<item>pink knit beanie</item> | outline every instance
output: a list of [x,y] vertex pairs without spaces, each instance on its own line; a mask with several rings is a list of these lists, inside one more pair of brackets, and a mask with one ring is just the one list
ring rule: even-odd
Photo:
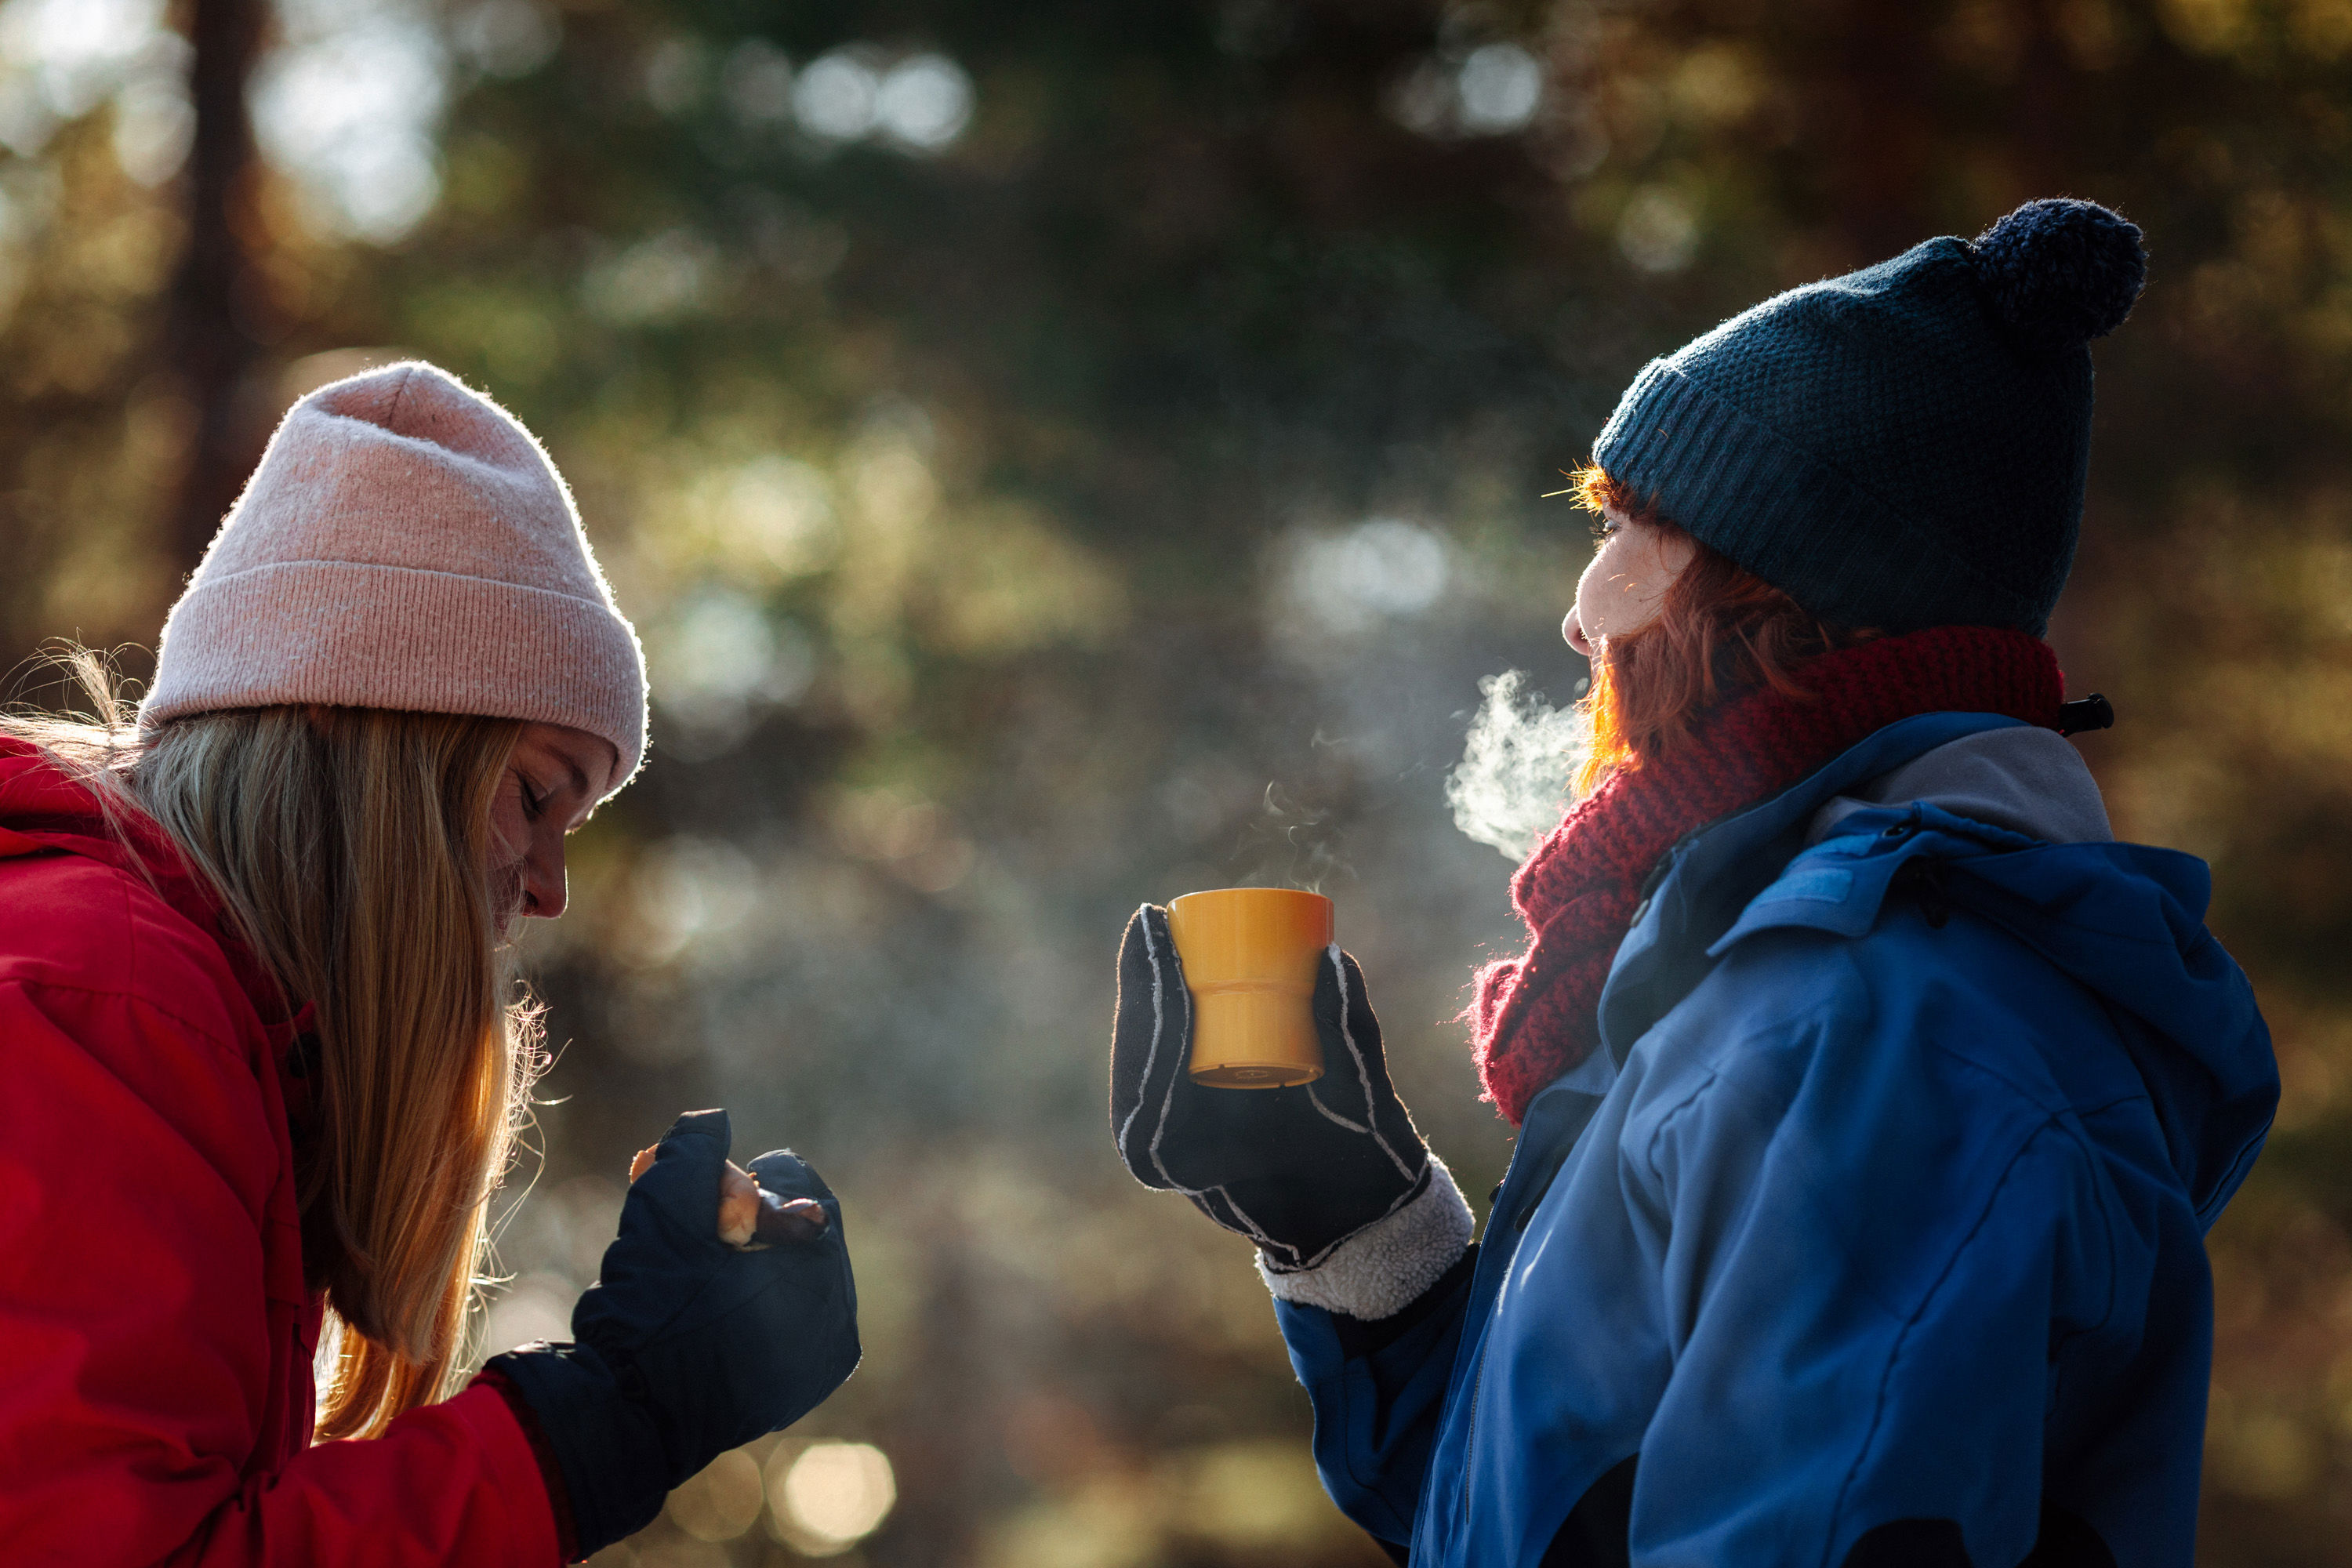
[[609,740],[621,756],[614,787],[634,774],[644,752],[646,715],[643,654],[592,555],[567,488],[534,438],[510,416],[434,366],[413,361],[369,372],[318,389],[291,408],[164,626],[154,683],[139,713],[142,729],[189,714],[234,708],[308,703],[509,718],[563,724]]

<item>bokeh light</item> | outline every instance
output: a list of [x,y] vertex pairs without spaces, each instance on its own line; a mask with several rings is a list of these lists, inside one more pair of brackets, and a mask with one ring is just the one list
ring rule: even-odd
[[1462,129],[1472,133],[1502,133],[1521,129],[1533,118],[1543,98],[1542,68],[1531,54],[1515,43],[1498,42],[1479,47],[1464,60],[1455,78]]
[[747,1533],[758,1521],[766,1497],[761,1465],[740,1448],[721,1453],[710,1464],[670,1494],[664,1509],[669,1519],[689,1536],[706,1542],[730,1542]]
[[364,5],[353,0],[281,0],[282,42],[259,66],[251,94],[255,132],[271,160],[295,174],[310,199],[307,211],[322,230],[385,244],[407,235],[432,211],[442,192],[436,136],[448,89],[448,53],[434,16],[418,0],[392,0]]
[[807,1556],[839,1555],[880,1527],[898,1500],[895,1476],[887,1457],[878,1447],[864,1443],[821,1441],[796,1451],[781,1447],[766,1468],[771,1517],[779,1540]]
[[792,89],[792,109],[803,129],[828,141],[849,142],[864,136],[875,128],[881,79],[863,48],[833,51],[812,61],[801,71]]
[[971,79],[953,60],[942,55],[928,52],[898,62],[883,77],[875,93],[874,115],[881,129],[896,141],[920,152],[933,152],[948,146],[960,137],[971,119],[974,99]]
[[1616,233],[1619,249],[1640,270],[1654,273],[1677,273],[1691,265],[1700,236],[1697,216],[1689,199],[1671,189],[1656,185],[1641,188],[1629,199]]
[[1429,610],[1444,594],[1449,582],[1449,553],[1444,539],[1430,529],[1396,518],[1374,518],[1336,532],[1309,531],[1292,542],[1286,584],[1292,599],[1327,630],[1360,631],[1385,618],[1417,616]]

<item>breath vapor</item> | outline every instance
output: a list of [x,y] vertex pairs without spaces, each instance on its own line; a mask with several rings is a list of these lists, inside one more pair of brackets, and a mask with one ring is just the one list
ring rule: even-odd
[[1463,760],[1447,773],[1445,794],[1458,829],[1474,840],[1492,847],[1515,862],[1523,861],[1559,823],[1568,805],[1572,776],[1585,751],[1584,723],[1574,709],[1554,710],[1526,671],[1513,670],[1480,679],[1481,706],[1472,713]]

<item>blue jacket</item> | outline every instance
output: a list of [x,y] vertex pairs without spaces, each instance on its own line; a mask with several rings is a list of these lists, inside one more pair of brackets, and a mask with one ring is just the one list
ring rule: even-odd
[[2244,975],[2203,927],[2209,871],[2187,855],[2121,843],[2046,843],[1921,803],[1853,810],[1808,848],[1805,829],[1832,797],[1958,738],[2013,722],[1987,715],[1930,714],[1888,726],[1779,797],[1703,829],[1671,853],[1620,950],[1600,1004],[1603,1049],[1534,1100],[1480,1246],[1410,1309],[1375,1323],[1277,1302],[1295,1368],[1313,1398],[1318,1466],[1339,1506],[1422,1568],[1574,1564],[2017,1564],[2024,1561],[2190,1563],[2210,1349],[2210,1279],[2201,1239],[2261,1148],[2277,1095],[2271,1045]]

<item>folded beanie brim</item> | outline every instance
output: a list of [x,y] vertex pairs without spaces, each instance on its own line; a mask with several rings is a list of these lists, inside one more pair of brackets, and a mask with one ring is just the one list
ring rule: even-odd
[[1897,634],[1946,624],[2010,626],[2040,636],[2046,630],[2048,606],[1992,581],[1836,466],[1807,451],[1663,360],[1640,375],[1594,446],[1594,461],[1615,479],[1654,503],[1664,516],[1831,623]]
[[314,704],[469,714],[557,723],[601,736],[620,753],[613,789],[634,774],[645,747],[640,650],[627,624],[607,605],[530,585],[427,570],[343,561],[310,560],[267,564],[223,577],[202,576],[173,610],[163,637],[181,656],[164,662],[139,715],[142,729],[203,711],[285,704]]

